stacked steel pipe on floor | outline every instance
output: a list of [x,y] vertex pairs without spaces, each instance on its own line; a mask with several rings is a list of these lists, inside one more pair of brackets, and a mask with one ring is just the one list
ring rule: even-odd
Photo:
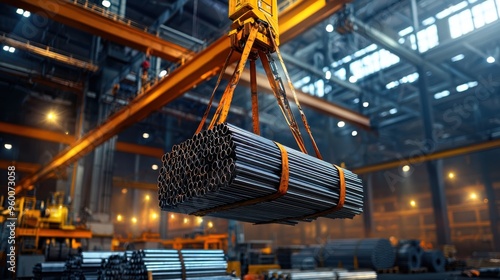
[[398,265],[400,270],[405,271],[410,271],[418,269],[421,267],[421,262],[423,253],[423,249],[420,245],[420,241],[416,240],[401,240],[396,250],[396,265]]
[[307,271],[293,270],[279,270],[271,271],[267,274],[268,279],[280,279],[303,280],[318,280],[322,279],[329,280],[369,280],[377,280],[377,275],[375,271],[348,271],[344,269],[335,269],[333,270]]
[[431,250],[429,251],[424,251],[423,255],[422,256],[422,266],[427,267],[428,270],[432,272],[444,272],[445,270],[446,260],[442,251],[438,250]]
[[[276,223],[295,224],[300,221],[311,221],[318,217],[337,218],[351,218],[362,212],[363,200],[363,188],[358,176],[349,171],[290,148],[282,146],[272,141],[228,124],[220,124],[209,130],[196,134],[193,138],[173,147],[171,152],[164,155],[162,159],[163,163],[158,180],[159,205],[161,210],[198,215],[207,215],[254,223]],[[341,201],[341,171],[345,175],[345,197],[343,207],[337,207]],[[282,166],[287,160],[288,166]],[[285,174],[289,174],[288,182]]]
[[49,280],[57,280],[61,279],[65,276],[66,272],[66,263],[64,262],[48,262],[44,263],[39,263],[34,266],[33,271],[34,279],[36,280],[40,279]]
[[385,269],[393,267],[395,259],[394,249],[388,239],[344,239],[342,240],[333,240],[328,242],[323,249],[322,253],[324,265],[327,267],[341,267],[349,269],[366,268],[377,270]]

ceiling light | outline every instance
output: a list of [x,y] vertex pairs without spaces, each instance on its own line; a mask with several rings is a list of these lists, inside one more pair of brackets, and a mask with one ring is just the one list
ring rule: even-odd
[[461,92],[465,91],[469,89],[469,85],[466,83],[467,84],[462,84],[457,86],[456,89],[457,92]]
[[3,48],[4,51],[9,51],[9,46],[6,46],[6,44]]
[[330,33],[334,31],[334,28],[332,24],[327,24],[325,30],[326,28],[326,31]]
[[451,61],[454,62],[459,61],[465,58],[464,54],[459,54],[451,58]]
[[445,97],[448,96],[449,96],[450,92],[448,90],[444,90],[444,91],[439,92],[435,94],[434,93],[434,98],[436,99],[440,99]]
[[494,57],[492,56],[488,56],[490,57],[487,57],[486,61],[491,64],[495,62],[496,61]]
[[125,188],[124,188],[121,190],[122,194],[125,194],[129,191]]
[[330,72],[329,70],[325,72],[325,79],[329,80],[330,79],[332,75],[331,70]]
[[22,15],[24,12],[24,10],[19,8],[16,10],[16,12],[17,14]]
[[11,53],[14,53],[16,49],[13,47],[9,47],[9,50],[7,50]]
[[470,194],[470,198],[474,200],[478,198],[477,194],[473,192],[473,193]]
[[151,214],[151,217],[154,221],[158,216],[158,214],[154,212]]
[[402,171],[404,172],[408,172],[410,170],[410,166],[409,165],[405,165],[402,167]]
[[352,101],[356,104],[358,104],[360,100],[359,98],[356,98]]
[[363,104],[362,104],[364,108],[367,108],[369,106],[369,102],[363,102]]
[[405,42],[405,38],[399,38],[398,41],[400,44],[404,44]]
[[159,77],[161,78],[167,75],[167,70],[163,70],[159,73]]
[[453,172],[449,172],[448,174],[448,178],[453,179],[455,178],[455,173]]
[[111,2],[107,0],[103,0],[105,1],[102,1],[102,5],[107,8],[109,8],[111,6]]
[[412,26],[410,26],[406,28],[399,31],[398,34],[401,37],[403,37],[413,32],[413,30],[414,30]]
[[47,120],[51,121],[55,121],[57,117],[56,117],[55,113],[51,112],[49,112],[46,117],[47,119]]
[[351,134],[353,137],[357,136],[358,132],[355,130],[354,131],[353,130]]
[[351,76],[350,78],[349,76],[349,82],[353,83],[357,82],[357,78],[355,76]]
[[137,223],[137,218],[135,217],[134,216],[131,220],[132,223],[135,224]]
[[343,121],[339,121],[337,124],[337,126],[341,128],[345,126],[345,122]]
[[389,113],[391,114],[395,114],[399,111],[395,108],[393,108],[389,110]]
[[148,195],[146,195],[145,198],[146,201],[149,201],[150,200],[150,196]]
[[152,166],[152,170],[158,170],[158,165],[154,164]]
[[4,148],[8,150],[12,149],[12,144],[6,143],[4,144]]
[[124,219],[123,218],[122,215],[118,214],[117,217],[117,221],[120,222]]
[[142,137],[145,139],[148,139],[150,137],[149,133],[145,133],[147,132],[143,133]]
[[416,204],[415,200],[411,200],[410,203],[411,206],[414,207],[416,206]]
[[209,221],[207,225],[210,229],[211,228],[214,226],[213,223],[214,222]]
[[30,17],[31,13],[28,11],[24,11],[23,16],[27,18]]

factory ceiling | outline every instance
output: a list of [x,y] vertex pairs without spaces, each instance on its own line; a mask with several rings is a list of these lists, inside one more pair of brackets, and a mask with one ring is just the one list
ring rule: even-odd
[[[281,45],[286,64],[298,89],[315,97],[353,111],[370,119],[372,129],[366,131],[340,117],[334,118],[323,112],[306,108],[313,128],[318,135],[320,147],[333,147],[329,160],[353,166],[362,166],[395,159],[408,155],[428,142],[425,136],[420,96],[424,91],[431,101],[433,142],[428,152],[496,139],[500,133],[500,38],[496,35],[500,29],[500,0],[438,1],[380,1],[354,0],[341,12],[328,17]],[[106,119],[98,117],[98,105],[105,102],[110,114],[129,104],[136,94],[139,67],[145,56],[143,49],[98,36],[76,24],[62,24],[45,11],[22,11],[14,5],[0,3],[0,93],[0,122],[12,123],[74,135],[82,96],[87,96],[86,121],[83,126],[83,133],[91,131]],[[163,1],[115,0],[108,9],[102,6],[102,1],[75,1],[80,6],[95,7],[94,13],[103,13],[107,17],[127,21],[133,26],[189,51],[189,56],[180,60],[164,58],[154,61],[153,75],[158,76],[162,70],[172,73],[192,57],[211,46],[229,30],[230,21],[227,17],[227,0],[189,0]],[[145,141],[140,136],[146,130],[165,134],[169,132],[180,141],[194,132],[193,127],[206,106],[206,100],[214,86],[216,79],[210,79],[189,90],[187,94],[162,106],[145,118],[130,123],[131,127],[119,135],[120,141],[167,149],[163,140]],[[250,108],[248,89],[241,87],[234,105],[241,110],[233,113],[232,120],[247,119]],[[263,115],[270,119],[278,118],[280,113],[269,95],[262,95],[261,100]],[[57,128],[41,120],[43,114],[55,107],[65,122]],[[270,136],[288,133],[285,126],[264,124]],[[164,122],[165,116],[177,119],[185,129],[173,129]],[[58,153],[59,147],[46,143],[46,149],[52,157]],[[303,1],[279,1],[280,7],[287,8]],[[121,85],[116,99],[110,97],[115,84]],[[1,133],[3,142],[19,137]],[[48,162],[44,156],[37,154],[36,163]],[[29,147],[27,153],[41,153],[34,147]]]

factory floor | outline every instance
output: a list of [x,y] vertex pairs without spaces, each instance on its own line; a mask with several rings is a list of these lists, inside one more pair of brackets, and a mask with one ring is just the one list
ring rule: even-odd
[[493,277],[489,278],[479,277],[470,278],[465,276],[461,276],[461,272],[446,272],[444,273],[431,273],[409,274],[379,274],[377,278],[379,280],[457,280],[474,279],[489,280],[500,279],[499,277],[495,278]]

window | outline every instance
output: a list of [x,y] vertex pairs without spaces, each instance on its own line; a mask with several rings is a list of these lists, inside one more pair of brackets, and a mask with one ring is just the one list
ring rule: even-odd
[[499,18],[498,17],[494,1],[492,0],[488,0],[475,6],[471,9],[472,11],[473,19],[475,28],[479,28],[485,25],[493,22],[497,20]]
[[473,24],[471,11],[468,9],[450,17],[448,21],[449,22],[450,32],[451,38],[457,38],[474,30],[474,24]]
[[344,68],[342,68],[334,72],[334,76],[335,76],[343,80],[346,80],[346,69]]
[[496,6],[499,17],[500,15],[500,0],[496,0]]
[[401,61],[399,57],[384,49],[382,49],[366,56],[359,60],[354,61],[350,65],[350,69],[352,74],[356,79],[360,79],[364,77],[379,71],[395,64]]
[[439,40],[438,33],[436,25],[432,25],[422,30],[417,33],[418,44],[419,50],[422,53],[438,45],[439,44]]

